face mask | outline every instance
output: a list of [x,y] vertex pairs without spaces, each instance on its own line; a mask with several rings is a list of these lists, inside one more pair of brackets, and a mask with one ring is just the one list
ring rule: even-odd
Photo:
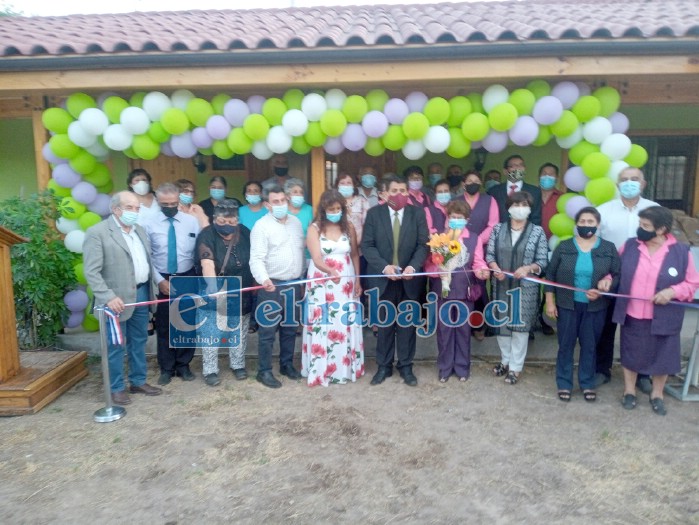
[[245,198],[248,203],[252,205],[256,205],[260,203],[261,201],[261,196],[259,195],[250,195],[246,194]]
[[453,230],[462,230],[466,227],[467,223],[467,219],[454,219],[450,218],[448,222],[449,228]]
[[517,169],[509,172],[508,171],[508,175],[512,181],[520,181],[524,179],[525,175],[525,170],[521,169]]
[[641,184],[639,181],[627,180],[619,183],[619,189],[621,194],[623,198],[631,199],[636,197],[640,195],[641,191]]
[[342,211],[335,213],[327,213],[326,211],[326,216],[329,221],[333,223],[338,223],[340,220],[342,216]]
[[164,215],[169,218],[171,218],[175,216],[178,212],[178,208],[176,207],[162,207],[161,210]]
[[480,188],[480,184],[478,183],[471,183],[466,185],[465,186],[465,191],[470,195],[474,195],[479,192]]
[[231,235],[236,233],[238,228],[237,226],[228,224],[221,225],[214,223],[213,226],[216,232],[223,236]]
[[440,204],[445,205],[450,202],[451,198],[451,194],[449,193],[437,193],[435,196],[436,199]]
[[361,182],[363,187],[368,188],[373,188],[375,185],[376,181],[376,177],[372,174],[363,174],[361,177]]
[[591,226],[576,226],[577,234],[581,237],[585,239],[589,239],[595,235],[597,231],[597,227]]
[[488,191],[496,186],[498,186],[500,183],[497,181],[490,179],[492,180],[487,180],[485,183],[485,187],[486,191]]
[[149,191],[150,190],[150,186],[148,182],[144,181],[139,181],[132,186],[133,191],[137,194],[142,196],[146,195]]
[[526,207],[518,206],[511,206],[508,210],[511,217],[515,220],[526,220],[529,216],[531,212],[531,208],[527,206]]
[[139,213],[132,211],[124,210],[121,215],[120,220],[125,226],[131,226],[137,223],[139,218]]
[[299,208],[304,204],[305,200],[303,196],[290,196],[290,201],[293,207],[298,208]]
[[339,193],[345,198],[353,197],[354,193],[354,187],[350,185],[339,185],[338,188]]
[[421,181],[409,181],[408,184],[410,190],[416,191],[421,190],[423,186],[423,182]]
[[441,173],[431,173],[433,174],[429,174],[429,179],[432,186],[433,186],[439,181],[443,178]]
[[211,189],[210,190],[210,197],[215,200],[220,201],[218,200],[223,200],[225,197],[225,190],[223,189],[217,189],[213,188]]
[[393,210],[397,211],[403,209],[408,202],[408,196],[400,193],[393,195],[387,195],[387,203]]
[[286,204],[282,204],[284,205],[271,206],[272,210],[272,214],[274,218],[280,220],[286,217],[288,213],[288,205]]
[[548,190],[553,189],[555,185],[556,181],[556,178],[552,176],[546,175],[544,175],[540,177],[540,185],[541,189]]
[[645,242],[649,241],[657,236],[655,231],[648,231],[640,227],[637,230],[637,237],[639,241]]
[[179,198],[180,202],[185,205],[190,205],[193,201],[193,196],[188,194],[180,193]]
[[459,175],[448,175],[447,179],[451,187],[454,187],[459,185],[463,180],[463,176]]
[[288,167],[274,167],[274,171],[275,175],[279,177],[283,177],[287,175],[288,173]]

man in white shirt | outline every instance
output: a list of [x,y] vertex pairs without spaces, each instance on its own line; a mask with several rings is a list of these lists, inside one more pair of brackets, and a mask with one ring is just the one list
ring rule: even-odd
[[[618,185],[620,197],[604,203],[597,207],[601,217],[599,232],[601,238],[613,242],[618,250],[622,247],[629,238],[636,237],[636,232],[639,225],[638,213],[643,210],[652,206],[659,206],[656,202],[644,198],[640,195],[646,186],[644,175],[640,169],[632,167],[626,167],[618,175]],[[617,325],[611,321],[615,302],[611,299],[608,308],[604,327],[597,346],[596,381],[598,386],[609,382],[611,378],[611,369],[613,361],[616,330]],[[651,385],[647,376],[639,376],[638,385],[644,393],[649,393]]]
[[[286,194],[281,186],[274,184],[263,188],[262,198],[268,213],[256,222],[251,233],[251,245],[250,268],[253,278],[264,287],[258,293],[258,305],[255,313],[258,324],[258,366],[257,381],[270,388],[278,388],[283,385],[272,374],[272,348],[276,332],[279,331],[280,354],[280,373],[294,380],[301,379],[301,374],[293,367],[293,359],[298,321],[296,317],[297,310],[295,302],[302,297],[302,286],[287,283],[300,279],[303,270],[305,239],[301,223],[296,217],[288,213],[288,202]],[[265,303],[275,305],[276,311],[267,315]],[[293,292],[294,304],[290,304],[289,294]]]

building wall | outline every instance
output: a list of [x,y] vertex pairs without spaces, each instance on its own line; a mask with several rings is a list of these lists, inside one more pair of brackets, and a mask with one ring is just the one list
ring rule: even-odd
[[20,195],[29,195],[37,191],[37,183],[35,159],[31,119],[0,119],[0,199]]

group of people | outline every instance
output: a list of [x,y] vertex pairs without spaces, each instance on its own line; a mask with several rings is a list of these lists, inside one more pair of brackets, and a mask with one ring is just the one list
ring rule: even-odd
[[[400,177],[391,173],[380,178],[373,167],[361,167],[357,176],[341,172],[314,209],[307,201],[305,183],[289,176],[286,156],[272,158],[273,176],[262,182],[248,181],[243,188],[245,204],[226,197],[226,178],[212,177],[209,197],[196,205],[194,184],[187,180],[161,184],[153,193],[150,175],[140,168],[128,175],[129,190],[113,195],[110,217],[88,230],[84,247],[85,275],[98,303],[108,305],[119,317],[126,344],[109,344],[110,379],[114,403],[130,403],[129,393],[159,394],[162,389],[146,384],[145,347],[149,309],[155,312],[161,387],[177,376],[187,381],[196,378],[190,367],[195,348],[169,348],[169,302],[126,309],[123,305],[170,297],[172,276],[238,276],[243,288],[259,287],[256,293],[241,293],[239,314],[225,326],[235,326],[241,338],[228,349],[231,371],[238,380],[246,379],[245,354],[248,333],[258,332],[258,381],[273,389],[283,385],[272,373],[272,347],[279,332],[280,373],[292,379],[306,378],[309,385],[354,382],[366,372],[361,319],[368,317],[366,296],[399,306],[407,301],[424,305],[428,291],[436,293],[439,309],[461,303],[470,311],[485,313],[490,300],[505,305],[498,313],[504,321],[488,328],[496,338],[502,357],[492,372],[513,386],[520,380],[528,345],[538,324],[547,335],[555,333],[541,314],[556,320],[559,346],[556,368],[557,398],[567,402],[573,396],[574,348],[580,342],[578,383],[586,402],[596,401],[596,387],[610,379],[616,324],[621,325],[621,361],[624,372],[623,408],[635,407],[637,375],[655,413],[664,414],[663,389],[668,375],[680,372],[679,334],[684,308],[669,301],[691,301],[699,282],[690,251],[672,236],[672,212],[640,197],[645,184],[642,171],[628,167],[619,174],[620,198],[597,207],[582,208],[575,217],[575,235],[549,252],[549,220],[556,212],[558,168],[549,162],[540,168],[538,186],[524,182],[526,167],[521,155],[509,156],[503,165],[507,181],[499,182],[500,173],[492,169],[484,179],[478,171],[430,164],[426,177],[420,166],[409,166]],[[377,370],[370,382],[376,386],[392,375],[394,366],[406,385],[418,385],[412,368],[416,344],[415,323],[375,323]],[[438,380],[445,383],[453,374],[462,382],[469,379],[471,339],[484,340],[487,326],[448,322],[438,316],[426,322],[436,323]],[[457,262],[446,287],[443,269],[430,254],[430,234],[445,234],[456,244]],[[213,387],[220,383],[217,346],[202,347],[204,381]],[[260,323],[258,305],[278,304],[279,315]],[[302,335],[300,371],[293,364],[297,331]],[[129,389],[127,393],[123,376],[124,347],[129,359]],[[217,330],[211,322],[203,330]],[[616,300],[605,293],[620,293]]]

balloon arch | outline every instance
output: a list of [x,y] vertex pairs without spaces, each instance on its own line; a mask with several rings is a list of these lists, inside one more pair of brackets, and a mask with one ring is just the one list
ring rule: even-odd
[[[601,204],[615,197],[617,174],[626,166],[642,167],[647,161],[647,152],[625,135],[630,120],[618,111],[621,97],[614,87],[604,86],[593,91],[585,83],[565,81],[552,85],[543,80],[535,80],[511,92],[500,84],[491,85],[483,92],[447,99],[413,91],[403,99],[390,97],[383,89],[373,89],[363,96],[332,89],[324,93],[316,91],[306,94],[298,89],[290,89],[279,99],[256,95],[244,100],[220,93],[207,101],[182,88],[169,95],[156,91],[135,93],[129,100],[108,92],[95,99],[84,93],[75,93],[66,98],[65,107],[48,108],[41,119],[52,136],[43,149],[44,158],[53,166],[48,188],[62,199],[57,227],[64,235],[67,249],[81,255],[85,230],[108,215],[113,182],[106,161],[112,151],[121,151],[130,158],[150,160],[162,155],[190,158],[199,153],[226,159],[247,153],[264,160],[276,153],[308,154],[313,147],[323,147],[328,154],[363,150],[371,156],[380,156],[387,150],[401,152],[407,159],[418,160],[428,152],[462,158],[481,146],[493,154],[502,151],[511,143],[517,146],[544,146],[552,140],[569,151],[570,166],[562,180],[571,191],[558,199],[558,213],[551,219],[552,245],[572,235],[575,213],[584,206]],[[64,300],[71,314],[65,326],[98,330],[97,319],[85,310],[90,298],[90,289],[79,289],[67,293]],[[82,262],[74,264],[78,283],[86,285]]]

